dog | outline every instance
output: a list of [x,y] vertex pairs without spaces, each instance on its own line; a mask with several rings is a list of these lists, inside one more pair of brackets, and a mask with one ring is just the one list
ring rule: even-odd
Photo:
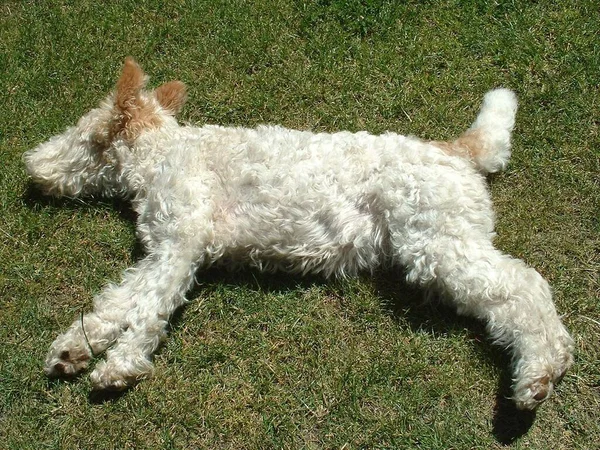
[[186,101],[186,86],[177,80],[146,90],[147,77],[134,59],[127,58],[114,92],[66,131],[22,155],[29,177],[48,195],[73,197],[98,195],[129,198],[137,215],[137,234],[147,256],[125,272],[120,284],[110,284],[94,298],[92,311],[76,321],[52,343],[43,369],[48,376],[72,376],[85,369],[92,357],[106,350],[105,360],[98,362],[90,376],[94,389],[123,390],[152,373],[152,355],[165,337],[169,317],[184,303],[197,271],[217,263],[233,267],[249,265],[262,270],[347,277],[388,264],[403,268],[409,282],[438,293],[461,313],[484,321],[492,340],[510,351],[512,358],[512,398],[519,409],[534,409],[548,397],[573,361],[574,343],[557,314],[549,285],[535,269],[493,247],[494,215],[485,176],[506,168],[510,155],[510,140],[518,104],[514,92],[500,88],[487,93],[474,124],[454,141],[428,141],[389,132],[378,136],[363,132],[316,133],[263,125],[255,129],[214,126],[180,126],[175,117]]

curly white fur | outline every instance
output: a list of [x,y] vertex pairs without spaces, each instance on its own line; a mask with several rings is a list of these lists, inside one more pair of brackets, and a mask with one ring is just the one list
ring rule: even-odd
[[343,276],[374,270],[385,262],[405,267],[408,281],[436,289],[457,306],[457,312],[484,320],[493,340],[512,350],[514,365],[514,400],[519,407],[531,409],[547,398],[572,361],[573,342],[556,313],[548,284],[536,271],[492,246],[494,218],[484,175],[505,168],[510,154],[510,141],[517,105],[513,92],[502,88],[487,93],[480,114],[470,129],[453,143],[429,142],[392,133],[376,136],[364,132],[314,133],[267,125],[252,129],[213,126],[181,127],[173,117],[185,99],[181,82],[149,92],[142,90],[145,78],[133,60],[128,60],[115,94],[65,132],[23,155],[29,174],[48,194],[72,196],[96,194],[128,196],[139,216],[137,230],[148,255],[125,273],[121,284],[109,286],[94,299],[94,310],[53,342],[44,367],[48,375],[73,375],[86,367],[91,355],[108,349],[105,360],[90,374],[95,388],[122,389],[152,372],[151,356],[164,336],[168,318],[181,305],[198,269],[218,262],[231,265],[245,263],[261,269]]

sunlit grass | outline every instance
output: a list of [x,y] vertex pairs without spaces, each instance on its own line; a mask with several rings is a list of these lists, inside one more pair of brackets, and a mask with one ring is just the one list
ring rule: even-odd
[[[0,152],[3,165],[0,175],[0,431],[0,447],[13,448],[495,448],[513,440],[515,448],[585,448],[600,440],[597,412],[600,407],[599,211],[600,23],[595,2],[400,2],[335,0],[311,2],[267,1],[123,1],[104,4],[82,0],[75,2],[4,2],[0,7]],[[48,382],[40,369],[47,348],[57,334],[91,305],[91,296],[138,258],[131,213],[123,203],[102,200],[66,201],[43,198],[28,185],[20,154],[72,124],[110,91],[125,56],[134,55],[156,84],[176,78],[188,83],[190,96],[182,121],[250,126],[266,122],[302,129],[392,131],[439,139],[450,138],[470,126],[485,91],[498,85],[515,89],[520,100],[512,163],[506,172],[489,181],[498,216],[498,247],[532,264],[552,282],[558,307],[577,342],[576,365],[536,417],[516,414],[504,398],[509,392],[508,357],[487,342],[481,324],[460,318],[441,306],[423,304],[422,295],[400,282],[397,272],[332,283],[286,275],[200,273],[189,305],[176,317],[168,340],[156,357],[156,376],[117,398],[92,397],[86,375],[72,382]]]

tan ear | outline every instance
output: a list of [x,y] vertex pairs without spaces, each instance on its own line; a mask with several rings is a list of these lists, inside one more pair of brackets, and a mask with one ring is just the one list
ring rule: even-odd
[[122,73],[117,83],[115,103],[117,107],[123,111],[125,111],[135,106],[136,100],[141,90],[145,85],[147,79],[144,73],[138,64],[131,57],[127,57],[125,61]]
[[143,98],[141,94],[141,89],[146,85],[147,78],[141,68],[132,58],[128,57],[125,62],[121,75],[117,83],[114,104],[115,120],[112,122],[110,134],[113,136],[121,136],[127,140],[131,141],[137,138],[142,130],[149,128],[155,128],[161,125],[161,119],[155,114],[154,107]]
[[159,86],[154,92],[155,96],[162,108],[166,110],[174,115],[180,112],[187,98],[186,85],[180,81],[172,81]]

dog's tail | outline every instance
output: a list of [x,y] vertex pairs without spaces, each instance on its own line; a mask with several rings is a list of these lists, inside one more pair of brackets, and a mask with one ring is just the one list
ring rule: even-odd
[[511,133],[514,126],[517,107],[516,95],[512,91],[501,88],[490,91],[485,95],[481,109],[475,121],[469,129],[453,142],[433,142],[446,152],[459,155],[471,159],[477,168],[485,174],[497,172],[506,168],[510,155],[511,142],[510,144]]

